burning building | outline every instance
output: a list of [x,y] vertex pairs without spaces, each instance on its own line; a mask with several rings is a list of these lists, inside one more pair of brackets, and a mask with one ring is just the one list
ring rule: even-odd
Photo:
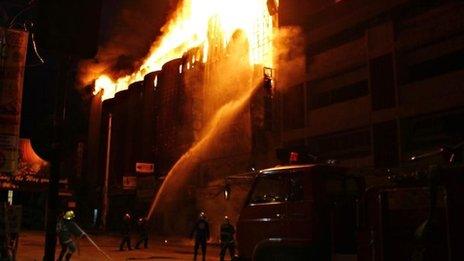
[[[245,171],[254,166],[261,165],[257,160],[255,138],[261,135],[252,134],[263,125],[253,121],[264,118],[258,113],[263,112],[261,98],[254,96],[262,93],[257,86],[262,87],[263,67],[273,67],[272,35],[276,20],[269,12],[267,1],[225,1],[217,6],[195,0],[184,2],[174,19],[168,23],[166,34],[155,44],[146,60],[136,73],[113,80],[106,76],[99,77],[96,82],[96,93],[103,89],[103,99],[100,137],[99,170],[101,178],[103,218],[114,224],[122,212],[129,210],[141,215],[148,208],[147,199],[155,197],[155,189],[160,188],[160,198],[155,203],[165,199],[178,198],[169,202],[183,217],[173,223],[169,213],[153,213],[165,232],[187,232],[190,225],[188,218],[195,217],[197,212],[209,205],[201,202],[212,199],[197,197],[201,191],[214,190],[214,182],[222,182],[226,176]],[[221,210],[208,209],[213,224],[221,219]],[[138,173],[138,164],[152,165],[152,170],[145,173]],[[177,190],[160,184],[168,184],[170,179],[183,186]],[[181,161],[189,157],[188,164]],[[189,208],[184,207],[188,201]],[[242,11],[243,6],[249,7]]]

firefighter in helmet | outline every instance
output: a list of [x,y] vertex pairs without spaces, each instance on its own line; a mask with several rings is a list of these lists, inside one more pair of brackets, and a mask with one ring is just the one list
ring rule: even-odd
[[195,224],[191,235],[193,237],[195,241],[194,248],[194,259],[195,261],[198,253],[198,249],[201,245],[202,255],[202,260],[204,261],[206,257],[207,240],[208,241],[210,236],[209,225],[208,221],[206,220],[206,216],[204,212],[201,212],[198,219]]
[[147,219],[143,217],[140,217],[137,222],[137,226],[139,237],[139,239],[137,243],[136,244],[135,248],[138,249],[141,244],[144,243],[144,248],[148,248],[148,228]]
[[232,260],[234,259],[235,251],[235,243],[234,238],[235,230],[234,226],[230,223],[230,219],[226,216],[225,216],[223,224],[221,224],[220,229],[220,239],[221,243],[220,260],[223,261],[226,251],[228,250]]
[[67,210],[59,219],[57,225],[57,232],[59,240],[61,247],[61,251],[58,259],[59,261],[64,260],[70,260],[72,255],[76,250],[76,245],[72,239],[72,235],[81,237],[85,235],[85,234],[74,221],[75,213],[71,210]]
[[128,250],[132,250],[131,243],[130,235],[131,229],[131,223],[132,219],[130,214],[129,213],[125,213],[123,217],[123,221],[121,229],[121,233],[122,239],[119,248],[120,252],[124,250],[124,245],[127,244],[127,246]]

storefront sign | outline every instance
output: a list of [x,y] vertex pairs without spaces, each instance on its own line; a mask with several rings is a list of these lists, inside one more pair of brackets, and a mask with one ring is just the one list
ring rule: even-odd
[[25,62],[27,50],[28,36],[27,32],[8,29],[0,28],[0,172],[8,173],[12,174],[16,171],[18,159],[19,133],[22,96]]
[[[39,177],[32,175],[16,175],[12,176],[10,175],[2,174],[0,177],[0,189],[19,190],[19,189],[24,190],[30,189],[35,190],[44,190],[48,187],[49,179],[44,177]],[[60,190],[66,188],[68,184],[68,179],[61,179],[59,182],[60,186]]]
[[137,162],[135,168],[136,173],[154,173],[154,164],[150,163],[145,163]]
[[137,185],[137,178],[134,176],[124,176],[123,179],[123,189],[127,190],[130,189],[135,189]]

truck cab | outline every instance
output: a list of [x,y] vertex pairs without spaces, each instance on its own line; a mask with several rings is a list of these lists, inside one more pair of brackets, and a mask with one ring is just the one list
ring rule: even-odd
[[256,177],[240,215],[237,225],[237,239],[239,255],[242,260],[356,260],[356,231],[358,218],[357,213],[358,199],[364,189],[363,179],[348,175],[346,169],[332,165],[318,164],[303,164],[282,166],[261,170]]

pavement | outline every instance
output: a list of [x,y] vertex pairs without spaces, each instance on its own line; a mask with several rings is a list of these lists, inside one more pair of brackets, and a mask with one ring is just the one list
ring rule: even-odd
[[[102,250],[114,260],[193,260],[193,241],[188,239],[178,238],[165,239],[159,238],[150,239],[148,249],[144,249],[128,251],[118,251],[120,239],[117,235],[89,235]],[[19,244],[17,254],[17,261],[38,261],[43,259],[45,235],[43,231],[27,231],[21,233],[19,237]],[[71,260],[90,261],[102,261],[107,260],[85,237],[75,241],[78,247],[78,251],[73,256]],[[215,260],[219,260],[219,247],[214,244],[208,244],[207,255],[206,260],[210,261]],[[57,258],[61,247],[57,243],[56,254]],[[132,244],[134,245],[137,237],[133,235]],[[198,259],[201,260],[201,255]]]

